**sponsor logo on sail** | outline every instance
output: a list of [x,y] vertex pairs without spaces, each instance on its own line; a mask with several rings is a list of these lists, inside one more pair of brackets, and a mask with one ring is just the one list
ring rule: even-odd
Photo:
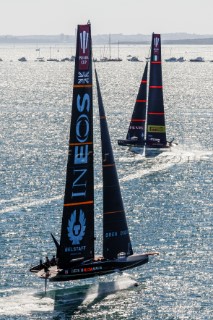
[[[77,97],[77,110],[81,114],[77,117],[75,127],[75,138],[77,142],[82,143],[74,146],[74,163],[75,167],[73,171],[73,175],[74,179],[72,184],[71,193],[72,197],[85,197],[87,190],[87,173],[88,169],[87,166],[89,159],[89,146],[87,143],[89,139],[91,130],[90,125],[89,118],[87,114],[90,110],[91,104],[91,98],[89,94],[85,93],[82,98],[79,94]],[[81,166],[85,164],[85,167]],[[80,165],[81,167],[76,166]]]
[[157,47],[158,47],[159,43],[159,37],[154,37],[154,46]]
[[159,36],[154,36],[153,43],[154,44],[153,49],[153,55],[154,53],[153,57],[153,61],[157,61],[159,60],[160,50],[160,46],[159,48],[160,43],[160,39]]
[[89,84],[89,72],[78,72],[78,84]]
[[165,126],[153,125],[148,125],[148,132],[157,133],[165,133]]
[[85,234],[86,226],[86,220],[85,215],[82,209],[80,209],[79,216],[78,220],[77,217],[77,210],[74,210],[68,222],[68,228],[67,226],[68,236],[70,240],[71,242],[72,240],[72,245],[79,245],[83,238]]
[[88,70],[89,66],[89,56],[90,52],[89,47],[89,26],[87,25],[85,26],[81,26],[80,31],[80,39],[79,56],[79,70]]
[[81,251],[85,251],[86,250],[86,246],[74,246],[72,247],[65,247],[65,252],[70,252],[71,254]]
[[132,130],[144,130],[144,128],[145,127],[141,126],[130,125],[129,129]]
[[86,50],[88,47],[88,36],[89,36],[88,32],[84,31],[80,33],[80,38],[81,50],[82,48],[84,55],[86,51]]

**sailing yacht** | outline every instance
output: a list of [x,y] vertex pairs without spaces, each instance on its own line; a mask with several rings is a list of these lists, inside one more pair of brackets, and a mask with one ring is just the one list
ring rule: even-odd
[[[167,150],[173,145],[172,141],[168,142],[166,136],[166,132],[165,117],[163,95],[162,75],[161,56],[161,39],[160,34],[152,33],[151,54],[150,60],[146,63],[143,76],[141,81],[132,116],[126,138],[125,140],[118,140],[118,145],[130,147],[131,151],[144,152],[144,146],[146,151],[151,151],[157,153]],[[147,77],[148,67],[149,69],[149,84]],[[148,101],[146,100],[148,95]]]
[[98,61],[97,59],[96,62],[120,62],[123,60],[119,57],[119,40],[118,43],[118,57],[116,58],[112,58],[111,55],[111,35],[109,35],[109,57],[103,56],[105,57],[100,58],[100,60]]
[[94,228],[95,223],[94,202],[94,176],[93,123],[93,99],[92,66],[91,24],[78,25],[73,92],[69,148],[63,212],[62,217],[60,242],[52,235],[53,240],[56,246],[56,259],[51,263],[41,263],[32,267],[30,271],[34,273],[39,277],[54,282],[81,279],[104,275],[140,266],[148,262],[149,256],[159,254],[156,252],[134,253],[130,237],[113,154],[98,77],[97,71],[95,69],[100,120],[102,156],[103,198],[103,251],[101,255],[96,255],[94,248],[95,239]]

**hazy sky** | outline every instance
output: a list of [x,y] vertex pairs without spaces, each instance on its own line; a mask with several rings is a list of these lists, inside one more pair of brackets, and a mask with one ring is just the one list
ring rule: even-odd
[[166,33],[183,32],[201,34],[213,34],[213,0],[103,0],[4,0],[0,0],[0,35],[54,35],[62,33],[69,35],[73,35],[77,24],[84,24],[90,19],[92,26],[92,32],[94,35],[99,34],[120,33],[127,34],[150,34],[153,32]]

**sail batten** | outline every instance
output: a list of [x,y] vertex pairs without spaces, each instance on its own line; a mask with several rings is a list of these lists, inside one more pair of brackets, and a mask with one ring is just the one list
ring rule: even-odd
[[164,115],[164,112],[148,112],[148,114],[153,115]]
[[92,204],[95,202],[93,201],[85,201],[83,202],[69,203],[64,204],[65,208],[67,206],[74,206],[81,205]]
[[124,211],[113,211],[111,212],[105,212],[102,214],[111,214],[120,213],[124,213]]
[[153,86],[155,85],[150,85],[149,88],[152,89],[162,89],[164,87],[162,85],[156,86],[158,85]]
[[93,144],[93,142],[74,142],[76,143],[71,143],[68,145],[73,146],[82,145],[86,145]]
[[92,85],[73,85],[73,88],[92,88]]

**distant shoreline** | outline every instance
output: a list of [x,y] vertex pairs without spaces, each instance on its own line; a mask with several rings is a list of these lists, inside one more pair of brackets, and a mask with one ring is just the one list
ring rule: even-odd
[[[61,34],[59,35],[32,35],[22,36],[4,35],[0,36],[0,44],[22,44],[26,43],[37,44],[37,45],[42,44],[75,44],[75,35],[67,35]],[[199,35],[183,33],[176,33],[172,34],[161,34],[162,44],[173,45],[213,45],[213,35]],[[138,45],[140,44],[145,45],[149,45],[151,40],[151,35],[144,35],[140,34],[134,35],[112,34],[110,36],[110,43],[113,45],[117,44],[126,45]],[[109,44],[109,35],[93,35],[93,44],[98,45],[104,45]]]
[[[179,45],[213,45],[213,38],[208,38],[210,39],[194,39],[176,40],[162,40],[162,44]],[[129,45],[133,44],[136,45],[142,44],[147,45],[151,43],[147,41],[141,42],[133,42],[129,41],[127,42],[119,42],[119,44],[124,45],[122,44]]]

